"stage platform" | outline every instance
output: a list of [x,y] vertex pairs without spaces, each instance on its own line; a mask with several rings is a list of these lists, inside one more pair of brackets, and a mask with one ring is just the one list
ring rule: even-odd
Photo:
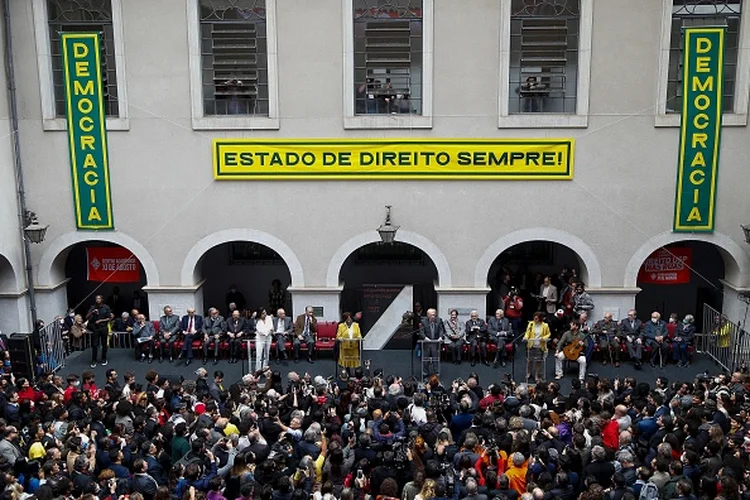
[[[206,365],[196,358],[189,366],[185,366],[184,361],[171,363],[166,360],[161,364],[156,359],[152,364],[136,361],[132,349],[109,349],[109,365],[104,367],[99,364],[94,370],[98,386],[102,386],[105,381],[105,371],[109,368],[115,368],[121,376],[131,370],[136,376],[136,382],[145,384],[144,375],[153,368],[160,376],[175,380],[181,376],[187,379],[194,379],[196,369],[204,365],[210,376],[216,369],[224,372],[226,382],[233,383],[248,371],[247,360],[234,364],[222,359],[215,366],[210,358]],[[640,371],[627,361],[617,368],[610,364],[603,366],[595,360],[587,372],[610,378],[632,376],[639,380],[653,384],[657,376],[664,375],[670,380],[692,380],[696,375],[705,371],[716,373],[720,368],[703,355],[696,354],[689,368],[679,368],[674,364],[653,368],[646,362]],[[459,366],[448,361],[441,364],[441,379],[446,387],[456,378],[465,378],[473,371],[480,376],[480,384],[486,388],[491,383],[501,381],[506,373],[514,375],[516,383],[525,383],[525,357],[519,353],[515,362],[515,372],[510,362],[506,367],[494,368],[479,364],[473,367],[467,360]],[[406,379],[412,375],[420,377],[420,361],[408,350],[364,351],[363,359],[371,361],[371,374],[380,369],[385,375],[394,374]],[[334,376],[336,367],[330,353],[324,353],[313,365],[302,359],[297,365],[291,359],[278,364],[272,359],[271,370],[279,370],[285,382],[288,373],[294,371],[300,374],[321,375],[325,377]],[[72,353],[58,373],[64,376],[69,373],[79,374],[90,369],[90,350]],[[576,368],[571,367],[562,381],[564,390],[570,390],[570,380],[575,377]],[[546,368],[546,380],[554,380],[554,360],[549,356]]]

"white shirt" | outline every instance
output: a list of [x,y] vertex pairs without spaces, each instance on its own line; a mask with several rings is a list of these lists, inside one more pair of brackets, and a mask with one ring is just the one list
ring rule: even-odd
[[349,326],[348,327],[348,331],[349,339],[353,339],[353,324]]
[[542,295],[545,299],[548,298],[549,298],[550,287],[549,285],[545,285],[542,289]]
[[276,333],[284,333],[285,331],[284,325],[285,323],[285,319],[279,318],[277,320],[277,324]]
[[273,331],[273,316],[267,315],[265,320],[258,319],[256,325],[256,333],[262,337],[268,337]]

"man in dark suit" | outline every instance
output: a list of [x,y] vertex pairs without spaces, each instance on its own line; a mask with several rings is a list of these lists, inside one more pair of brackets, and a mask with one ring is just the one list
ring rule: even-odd
[[287,339],[291,336],[293,329],[291,318],[287,317],[283,308],[277,310],[277,316],[273,318],[273,337],[276,343],[277,359],[277,364],[279,364],[282,358],[287,360],[286,348],[285,344]]
[[301,344],[303,342],[307,345],[308,351],[308,363],[313,363],[314,339],[313,335],[317,332],[317,320],[313,314],[313,307],[307,306],[304,314],[299,315],[296,319],[294,326],[295,336],[293,344],[295,356],[294,362],[299,363]]
[[419,339],[423,341],[434,341],[432,342],[422,342],[422,356],[423,360],[422,367],[423,376],[425,379],[439,371],[437,359],[439,359],[442,339],[445,334],[445,330],[443,322],[437,315],[437,311],[433,308],[427,309],[427,316],[422,319],[420,323],[419,334]]
[[214,381],[208,384],[210,396],[220,405],[223,401],[226,396],[226,392],[223,383],[224,374],[220,369],[214,372]]
[[229,339],[230,349],[230,363],[235,363],[239,360],[240,351],[244,337],[249,333],[246,320],[240,316],[240,310],[234,310],[231,317],[227,322],[227,335]]
[[494,361],[494,367],[496,368],[500,360],[504,368],[506,365],[507,359],[506,342],[511,339],[512,335],[511,326],[509,320],[504,317],[504,311],[498,308],[494,317],[490,318],[488,324],[489,342],[497,344],[497,349]]
[[640,367],[642,363],[643,333],[643,322],[637,318],[637,314],[635,308],[628,311],[627,318],[622,319],[620,323],[620,330],[625,339],[626,344],[630,358],[635,361],[636,367]]
[[219,313],[218,309],[212,307],[209,310],[209,317],[205,319],[204,324],[203,362],[204,366],[207,362],[209,345],[212,341],[214,344],[214,365],[218,364],[220,344],[226,331],[226,324],[224,318]]
[[196,335],[203,331],[204,324],[203,317],[195,314],[195,309],[191,307],[187,309],[187,314],[181,318],[181,330],[184,336],[184,343],[183,348],[179,355],[178,360],[185,356],[186,356],[186,365],[190,364],[193,358],[192,344],[195,336]]
[[146,461],[142,458],[139,458],[134,461],[133,467],[135,472],[131,481],[131,487],[133,492],[140,493],[145,498],[153,498],[155,495],[159,485],[155,479],[151,475],[147,473],[148,465]]
[[464,496],[462,500],[487,500],[488,498],[486,494],[478,494],[478,482],[472,477],[470,477],[465,480],[466,496]]
[[466,332],[467,340],[470,345],[471,366],[475,366],[478,350],[480,355],[480,361],[489,366],[489,362],[487,359],[487,325],[484,320],[478,317],[478,310],[473,310],[470,314],[470,318],[466,323]]
[[173,314],[172,308],[168,305],[164,307],[164,314],[160,319],[158,337],[157,341],[159,349],[159,361],[162,362],[164,355],[164,347],[167,346],[169,355],[170,362],[173,360],[174,344],[176,342],[180,328],[180,320],[178,316]]
[[92,355],[91,368],[95,368],[97,363],[97,353],[99,344],[101,344],[102,350],[102,358],[101,362],[104,367],[108,362],[107,358],[108,338],[108,324],[114,317],[109,306],[104,303],[104,299],[101,295],[97,295],[95,299],[95,304],[91,306],[86,316],[88,323],[88,327],[92,330],[91,343]]

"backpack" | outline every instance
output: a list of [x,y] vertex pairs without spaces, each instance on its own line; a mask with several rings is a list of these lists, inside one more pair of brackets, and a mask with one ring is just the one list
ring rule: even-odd
[[653,482],[649,481],[643,485],[639,496],[639,500],[659,500],[659,491],[657,486]]

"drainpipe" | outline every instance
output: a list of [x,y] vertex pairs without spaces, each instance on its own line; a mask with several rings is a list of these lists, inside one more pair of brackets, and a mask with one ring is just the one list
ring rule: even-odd
[[23,172],[19,134],[17,100],[13,51],[10,16],[10,0],[3,0],[3,21],[5,70],[7,85],[10,125],[12,141],[14,170],[16,184],[19,213],[19,226],[24,248],[24,260],[26,275],[26,283],[28,292],[30,313],[32,322],[31,327],[32,331],[36,328],[37,314],[30,243],[24,232],[24,228],[28,225]]

